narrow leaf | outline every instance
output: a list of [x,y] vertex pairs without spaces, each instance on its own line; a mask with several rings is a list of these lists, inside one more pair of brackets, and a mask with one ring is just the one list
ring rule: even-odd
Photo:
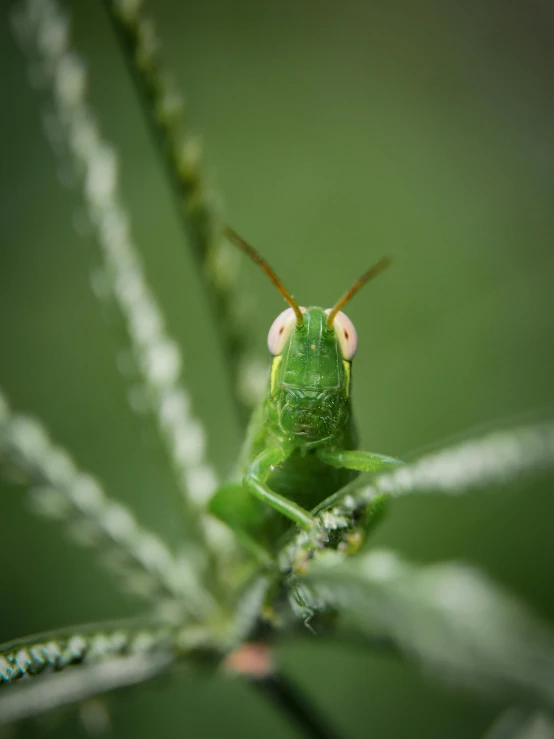
[[306,576],[300,580],[305,583],[303,598],[305,603],[311,599],[312,607],[331,606],[345,615],[345,622],[358,632],[369,637],[390,637],[402,650],[445,679],[461,682],[475,689],[493,689],[529,696],[554,706],[554,633],[536,618],[520,603],[476,570],[462,564],[450,563],[427,566],[415,566],[386,550],[348,558],[333,552],[323,553],[314,559]]
[[355,498],[361,502],[369,501],[378,493],[384,493],[396,497],[419,492],[458,494],[489,486],[505,484],[526,476],[531,476],[554,467],[554,423],[546,422],[541,424],[520,427],[505,431],[498,431],[425,456],[420,459],[377,477],[373,482],[357,491]]
[[[104,0],[104,4],[115,30],[142,104],[143,110],[161,154],[168,179],[173,188],[174,196],[181,222],[198,264],[200,279],[204,282],[221,343],[226,356],[225,365],[231,380],[231,390],[241,419],[245,426],[253,404],[258,398],[253,389],[257,385],[252,376],[260,376],[252,359],[250,332],[246,330],[248,309],[245,298],[239,289],[237,275],[238,251],[223,241],[217,201],[205,177],[200,142],[189,130],[185,102],[172,74],[168,70],[163,58],[163,48],[153,18],[147,14],[143,4],[124,0]],[[261,375],[265,386],[266,369],[264,365]]]
[[544,713],[533,713],[517,708],[512,708],[501,715],[486,734],[484,739],[554,739],[554,723],[551,717]]
[[110,500],[97,480],[91,476],[79,470],[67,452],[52,442],[47,432],[37,420],[12,412],[0,391],[0,469],[3,461],[11,463],[32,487],[33,510],[40,515],[64,523],[74,539],[83,546],[94,549],[100,554],[102,563],[115,573],[124,590],[159,604],[160,600],[179,602],[181,610],[194,617],[203,617],[214,611],[215,603],[210,594],[198,580],[195,572],[184,559],[178,561],[157,536],[139,525],[131,511],[121,503]]
[[[68,705],[116,688],[144,681],[166,670],[177,657],[176,633],[168,627],[148,621],[127,621],[104,624],[94,624],[45,633],[0,645],[0,726],[42,714],[62,706]],[[19,683],[16,687],[6,688],[13,683]]]
[[133,389],[142,409],[152,413],[173,472],[188,532],[197,545],[198,560],[204,555],[209,545],[216,551],[228,539],[224,528],[204,514],[204,504],[217,485],[216,473],[206,457],[206,436],[203,426],[193,413],[191,399],[182,382],[182,351],[167,331],[162,311],[148,283],[120,191],[120,165],[116,150],[103,136],[88,100],[88,75],[84,64],[72,47],[70,18],[56,0],[24,0],[14,17],[14,25],[33,66],[39,68],[53,105],[52,121],[77,173],[88,216],[99,246],[102,265],[101,293],[117,308],[131,348],[132,362],[141,383]]
[[164,672],[174,660],[169,653],[160,653],[150,654],[137,654],[116,658],[104,663],[81,667],[70,674],[50,675],[40,682],[22,685],[5,695],[0,695],[0,726],[10,724],[25,719],[34,717],[61,707],[71,705],[97,695],[119,688],[143,682]]
[[49,632],[11,641],[0,646],[0,687],[16,682],[23,678],[34,678],[52,672],[59,672],[66,669],[85,664],[95,664],[118,656],[171,650],[174,641],[173,630],[166,625],[145,621],[127,621],[103,624],[92,624]]

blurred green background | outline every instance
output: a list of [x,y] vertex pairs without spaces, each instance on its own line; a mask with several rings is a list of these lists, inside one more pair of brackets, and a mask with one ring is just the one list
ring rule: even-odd
[[[355,367],[355,405],[364,448],[406,458],[421,448],[480,427],[551,415],[554,409],[553,206],[554,183],[553,8],[548,2],[360,2],[300,1],[158,2],[150,4],[165,46],[165,54],[187,97],[192,128],[203,135],[209,177],[220,194],[227,220],[262,251],[301,303],[329,305],[371,263],[386,252],[394,255],[394,267],[359,295],[347,310],[360,334]],[[1,20],[0,383],[17,409],[37,415],[83,467],[98,475],[112,495],[131,505],[141,520],[175,544],[179,541],[165,467],[152,428],[128,409],[126,385],[114,362],[122,347],[90,290],[91,273],[98,261],[93,236],[83,232],[83,208],[69,163],[55,158],[40,129],[48,101],[28,86],[27,61],[13,41],[6,11]],[[111,29],[100,4],[73,2],[74,42],[89,64],[91,98],[104,133],[119,149],[124,196],[152,285],[166,310],[169,328],[184,348],[186,380],[209,431],[210,452],[223,476],[230,470],[242,442],[224,380],[224,369],[193,262],[180,230],[170,192]],[[484,569],[554,623],[552,480],[515,485],[506,494],[482,494],[460,499],[413,498],[400,501],[374,541],[422,562],[461,558]],[[308,638],[304,644],[283,648],[283,664],[346,737],[481,737],[506,703],[501,699],[459,691],[422,675],[416,667]],[[0,572],[0,641],[53,627],[137,613],[140,606],[120,596],[91,555],[70,545],[56,527],[29,516],[21,488],[4,483],[0,489],[3,561]],[[294,735],[262,698],[239,685],[183,675],[181,680],[133,689],[109,700],[116,736],[282,737]],[[267,328],[283,306],[278,294],[252,265],[244,264],[242,286],[252,298],[251,332],[263,357]],[[83,732],[72,713],[54,728],[58,736],[80,736]]]

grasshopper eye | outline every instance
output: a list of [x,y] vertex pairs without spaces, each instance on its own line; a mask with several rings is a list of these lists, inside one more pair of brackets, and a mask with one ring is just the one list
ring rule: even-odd
[[[342,312],[338,312],[335,317],[333,325],[336,332],[343,359],[351,361],[355,355],[357,350],[357,333],[351,320]],[[330,309],[324,311],[328,314]]]
[[[296,324],[296,316],[293,308],[288,308],[281,313],[274,321],[268,333],[268,347],[271,354],[275,356],[281,354],[284,348],[285,344]],[[303,313],[305,309],[301,308]]]

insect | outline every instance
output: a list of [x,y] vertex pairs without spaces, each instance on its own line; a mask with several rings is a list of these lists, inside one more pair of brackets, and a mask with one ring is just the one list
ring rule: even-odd
[[353,324],[341,310],[361,288],[390,264],[390,258],[384,257],[362,275],[330,309],[300,307],[266,261],[230,227],[225,227],[225,235],[263,269],[289,305],[274,321],[268,333],[268,346],[272,359],[267,395],[254,410],[235,475],[236,481],[220,489],[211,500],[210,511],[230,526],[244,545],[261,560],[269,561],[293,522],[317,538],[319,531],[317,519],[309,512],[317,506],[320,512],[335,499],[336,494],[360,472],[375,472],[399,465],[399,461],[388,456],[357,450],[357,435],[352,412],[352,362],[357,350],[357,335]]

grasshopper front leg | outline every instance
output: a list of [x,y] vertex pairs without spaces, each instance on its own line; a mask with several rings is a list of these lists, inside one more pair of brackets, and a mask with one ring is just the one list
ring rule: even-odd
[[400,460],[387,456],[369,452],[357,450],[346,450],[330,447],[319,447],[316,453],[321,461],[333,467],[344,468],[351,470],[363,472],[380,472],[403,464]]
[[[304,529],[316,535],[320,533],[316,520],[303,508],[289,499],[271,490],[267,484],[267,480],[274,468],[286,460],[293,450],[292,445],[282,445],[270,446],[257,456],[249,465],[241,482],[233,482],[225,484],[219,488],[209,502],[209,511],[232,529],[240,542],[262,565],[272,562],[272,538],[267,536],[267,526],[268,522],[264,513],[266,504]],[[257,501],[261,501],[265,506],[259,506]]]
[[267,484],[267,479],[275,467],[285,461],[290,455],[293,450],[292,445],[284,444],[267,448],[256,457],[249,467],[243,479],[243,484],[249,492],[263,502],[269,505],[307,531],[311,531],[315,524],[313,517],[303,508],[287,498],[272,491]]
[[[317,452],[319,458],[325,463],[333,467],[344,468],[367,473],[376,473],[385,471],[403,464],[400,460],[387,456],[369,452],[356,450],[345,450],[334,448],[320,448]],[[388,495],[378,495],[367,507],[361,521],[356,526],[354,531],[349,532],[341,546],[349,553],[355,553],[369,534],[382,520],[386,514],[388,506]],[[361,477],[353,481],[324,500],[312,511],[312,515],[316,516],[341,504],[345,497],[356,493],[356,490],[367,484],[367,478]]]
[[[403,465],[403,461],[387,456],[360,450],[346,450],[329,447],[317,449],[317,454],[321,461],[333,467],[344,468],[364,473],[378,473]],[[351,491],[353,492],[365,483],[362,479],[358,478],[320,503],[311,514],[316,515],[333,507]],[[372,520],[371,529],[384,516],[386,496],[379,496],[368,508],[368,520]]]

